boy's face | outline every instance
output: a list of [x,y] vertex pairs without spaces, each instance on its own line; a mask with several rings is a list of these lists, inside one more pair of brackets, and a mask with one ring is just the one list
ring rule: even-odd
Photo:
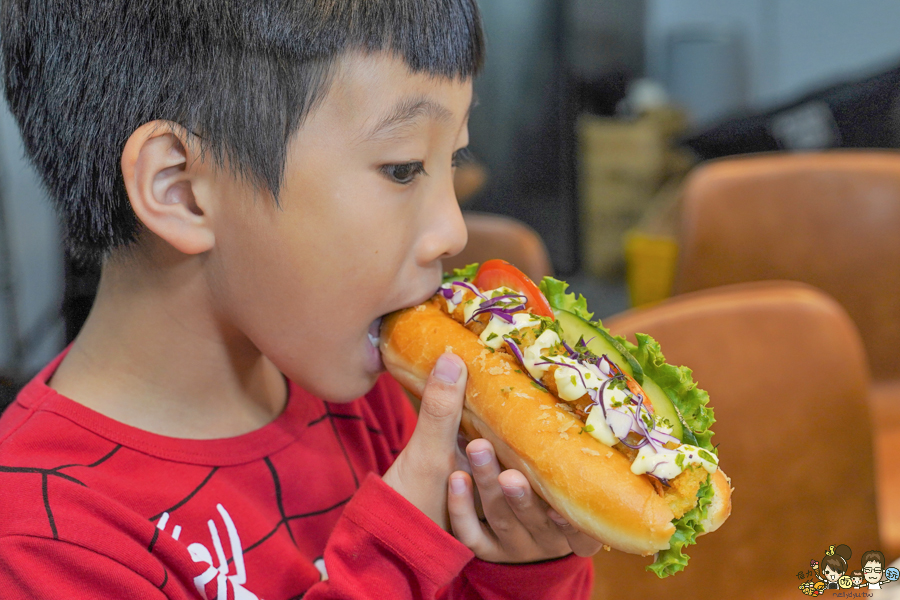
[[425,301],[441,283],[441,259],[460,252],[468,238],[452,185],[454,153],[468,144],[467,118],[472,98],[471,83],[411,73],[403,61],[383,54],[351,55],[339,61],[329,92],[290,142],[279,208],[266,198],[254,198],[248,187],[232,179],[217,190],[222,200],[216,220],[216,242],[208,266],[214,302],[228,329],[245,337],[290,378],[311,392],[330,400],[349,401],[368,391],[383,368],[379,354],[370,341],[383,314]]

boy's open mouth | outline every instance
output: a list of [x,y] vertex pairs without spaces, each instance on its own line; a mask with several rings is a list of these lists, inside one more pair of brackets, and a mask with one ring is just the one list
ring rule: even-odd
[[373,347],[378,348],[380,340],[380,329],[383,317],[380,317],[373,321],[369,328],[368,334],[368,338]]

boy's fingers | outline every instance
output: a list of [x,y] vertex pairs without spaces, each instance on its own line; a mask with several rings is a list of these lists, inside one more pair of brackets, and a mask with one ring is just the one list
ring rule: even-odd
[[473,495],[474,491],[471,480],[468,474],[462,471],[456,471],[449,477],[448,508],[453,535],[462,543],[478,555],[482,555],[495,544],[484,525],[480,520],[475,508]]
[[428,379],[423,394],[417,424],[409,444],[425,456],[440,454],[445,455],[455,452],[462,409],[467,376],[465,364],[460,358],[450,353],[444,353],[438,360]]
[[526,478],[518,470],[506,470],[499,475],[498,482],[504,494],[506,501],[521,523],[529,529],[533,537],[537,537],[544,533],[548,536],[555,532],[555,528],[548,518],[546,512],[548,507],[544,501],[533,492]]
[[532,541],[529,532],[522,525],[506,497],[511,491],[517,493],[530,493],[530,486],[526,490],[504,490],[499,481],[500,467],[490,442],[484,439],[476,439],[467,446],[467,451],[472,468],[472,472],[481,500],[483,512],[491,529],[504,546],[509,545],[519,547]]
[[466,471],[470,476],[472,473],[471,467],[465,449],[468,442],[463,434],[460,433],[457,438],[457,446],[455,455],[456,457],[456,470]]
[[456,470],[457,460],[457,439],[462,410],[466,378],[465,363],[454,355],[447,353],[439,358],[426,384],[421,403],[418,421],[409,442],[382,478],[384,482],[396,490],[420,510],[445,529],[449,529],[450,525],[447,513],[447,495],[445,488],[449,474]]
[[548,505],[534,492],[524,475],[520,471],[509,469],[500,474],[498,481],[501,488],[512,511],[537,545],[545,551],[557,553],[560,557],[570,552],[566,538],[560,537],[560,531],[548,517]]
[[469,443],[466,449],[472,475],[478,490],[485,513],[495,520],[502,515],[507,520],[511,520],[512,514],[504,499],[503,494],[497,482],[500,471],[499,464],[494,454],[492,446],[489,441],[479,438]]
[[573,526],[563,517],[553,509],[549,509],[547,514],[551,521],[555,523],[560,532],[566,536],[569,546],[576,555],[583,557],[589,557],[595,554],[603,547],[602,543],[581,532]]

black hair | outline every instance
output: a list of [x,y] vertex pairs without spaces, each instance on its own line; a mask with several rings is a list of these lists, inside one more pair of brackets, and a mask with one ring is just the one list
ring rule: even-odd
[[155,119],[175,123],[198,137],[201,151],[210,154],[218,166],[229,165],[235,174],[272,193],[276,203],[284,172],[287,143],[328,89],[330,71],[337,58],[349,51],[385,51],[401,57],[412,71],[463,80],[477,75],[483,62],[484,42],[476,0],[122,0],[3,0],[0,29],[6,98],[22,132],[27,155],[36,166],[65,226],[68,249],[76,256],[96,259],[135,239],[139,225],[127,199],[120,167],[121,153],[129,136],[140,126]]

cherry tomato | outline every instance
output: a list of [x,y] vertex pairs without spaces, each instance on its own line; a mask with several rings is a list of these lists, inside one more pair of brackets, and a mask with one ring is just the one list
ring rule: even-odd
[[527,297],[526,308],[531,310],[533,314],[547,317],[554,318],[551,307],[541,291],[526,275],[508,262],[499,259],[487,260],[481,265],[473,281],[474,285],[483,290],[493,289],[505,286]]

